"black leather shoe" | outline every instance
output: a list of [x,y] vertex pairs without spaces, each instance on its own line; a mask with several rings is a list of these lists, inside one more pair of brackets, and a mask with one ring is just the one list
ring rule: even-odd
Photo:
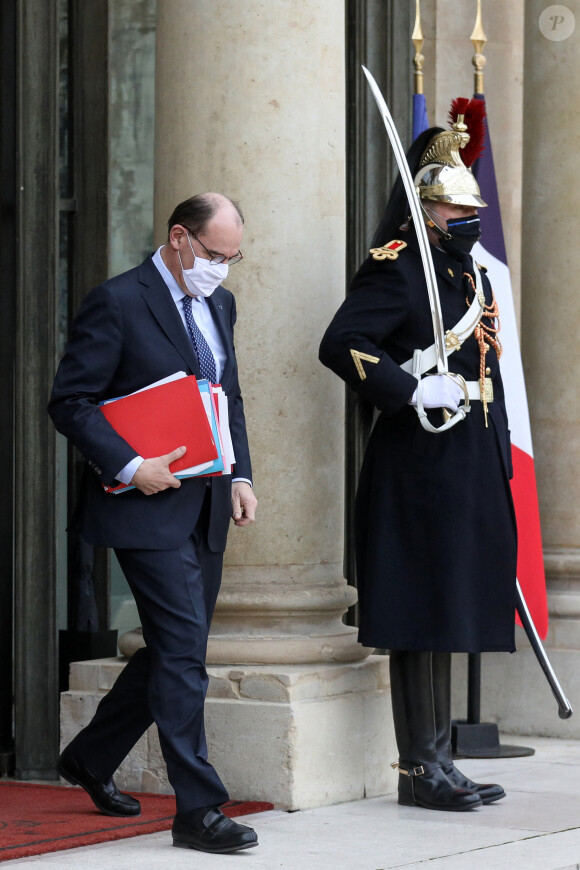
[[449,765],[443,765],[443,770],[450,781],[456,786],[478,794],[484,804],[487,804],[498,800],[507,796],[501,785],[488,783],[484,784],[475,783],[458,770],[453,763]]
[[128,795],[119,792],[112,778],[106,783],[99,782],[66,748],[58,759],[57,767],[58,773],[71,784],[80,786],[88,793],[96,807],[103,813],[112,816],[138,816],[142,810],[139,801]]
[[413,766],[402,763],[398,765],[399,771],[398,803],[402,805],[423,807],[428,809],[454,811],[466,811],[482,806],[482,800],[479,795],[470,790],[455,786],[446,775],[439,763],[431,763]]
[[185,848],[190,848],[211,853],[223,853],[232,852],[253,847],[259,844],[256,833],[252,828],[239,824],[225,816],[218,808],[207,808],[206,812],[200,811],[195,811],[177,814],[174,820],[172,830],[173,846]]

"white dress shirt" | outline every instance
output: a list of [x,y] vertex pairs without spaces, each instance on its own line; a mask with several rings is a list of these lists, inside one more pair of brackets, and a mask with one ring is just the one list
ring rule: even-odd
[[[203,296],[193,296],[192,301],[192,314],[197,325],[207,342],[214,357],[216,368],[217,383],[219,383],[226,363],[226,355],[216,325],[213,320],[210,309]],[[159,271],[171,294],[182,320],[186,332],[189,338],[189,331],[187,327],[183,305],[184,292],[162,259],[160,247],[153,256],[153,262]]]

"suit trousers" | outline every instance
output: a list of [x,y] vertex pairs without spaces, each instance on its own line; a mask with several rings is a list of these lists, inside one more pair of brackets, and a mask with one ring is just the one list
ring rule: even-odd
[[169,780],[176,794],[178,812],[223,804],[229,795],[215,770],[208,761],[204,724],[204,704],[208,681],[205,663],[208,633],[220,585],[223,553],[212,553],[206,545],[209,497],[205,501],[195,530],[182,546],[169,550],[146,550],[116,549],[115,553],[136,600],[146,645],[132,657],[110,691],[101,701],[91,722],[70,744],[74,753],[100,781],[107,781],[133,746],[154,720],[158,728],[160,744],[167,767]]

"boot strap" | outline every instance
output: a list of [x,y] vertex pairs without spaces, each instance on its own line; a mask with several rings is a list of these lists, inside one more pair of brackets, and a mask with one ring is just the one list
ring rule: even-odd
[[410,768],[403,768],[399,762],[395,762],[390,764],[393,769],[398,769],[399,773],[409,777],[423,776],[441,768],[441,764],[438,762],[425,764]]

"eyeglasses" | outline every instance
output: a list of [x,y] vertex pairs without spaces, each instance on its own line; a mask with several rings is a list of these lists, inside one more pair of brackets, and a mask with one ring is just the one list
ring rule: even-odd
[[211,265],[218,265],[227,262],[227,265],[233,265],[239,262],[243,259],[243,254],[239,249],[237,254],[229,258],[222,254],[209,251],[206,247],[196,235],[185,227],[185,228],[202,247],[207,254]]

